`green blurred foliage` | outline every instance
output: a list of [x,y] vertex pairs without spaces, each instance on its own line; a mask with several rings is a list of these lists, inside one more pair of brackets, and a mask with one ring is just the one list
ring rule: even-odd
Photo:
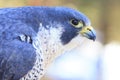
[[112,41],[120,41],[120,35],[119,37],[120,31],[120,0],[0,0],[0,7],[10,7],[27,6],[66,6],[74,8],[79,10],[87,15],[90,19],[92,23],[92,27],[93,26],[98,30],[100,30],[103,36],[104,42],[106,43]]

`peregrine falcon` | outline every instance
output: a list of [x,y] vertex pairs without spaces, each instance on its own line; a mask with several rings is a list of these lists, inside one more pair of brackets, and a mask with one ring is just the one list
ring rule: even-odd
[[[28,7],[8,8],[4,8],[0,9],[0,80],[40,80],[41,78],[44,74],[49,64],[58,56],[64,52],[75,47],[75,46],[72,45],[77,45],[81,42],[82,38],[85,37],[92,40],[95,40],[96,36],[96,34],[94,30],[91,26],[90,20],[82,13],[76,10],[70,8],[64,7],[38,7],[28,6]],[[74,39],[78,38],[76,37],[80,37],[79,41],[76,41],[78,44],[73,44]]]

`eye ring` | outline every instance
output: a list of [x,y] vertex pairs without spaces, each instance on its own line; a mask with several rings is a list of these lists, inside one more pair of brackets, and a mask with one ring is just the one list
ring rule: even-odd
[[70,22],[75,28],[80,28],[84,26],[82,21],[80,21],[76,19],[71,19]]

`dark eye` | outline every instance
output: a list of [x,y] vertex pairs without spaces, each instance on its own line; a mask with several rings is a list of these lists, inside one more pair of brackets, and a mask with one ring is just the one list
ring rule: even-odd
[[77,19],[73,19],[69,21],[71,22],[70,23],[76,28],[80,28],[84,26],[82,21],[76,20]]
[[73,25],[78,25],[79,23],[79,21],[75,19],[71,20],[71,21]]

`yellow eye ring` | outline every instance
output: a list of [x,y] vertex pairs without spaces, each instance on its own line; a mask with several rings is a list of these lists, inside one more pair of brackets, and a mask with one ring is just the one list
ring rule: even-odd
[[76,28],[80,28],[84,26],[82,21],[76,20],[77,19],[73,19],[69,21],[71,22],[70,23]]

